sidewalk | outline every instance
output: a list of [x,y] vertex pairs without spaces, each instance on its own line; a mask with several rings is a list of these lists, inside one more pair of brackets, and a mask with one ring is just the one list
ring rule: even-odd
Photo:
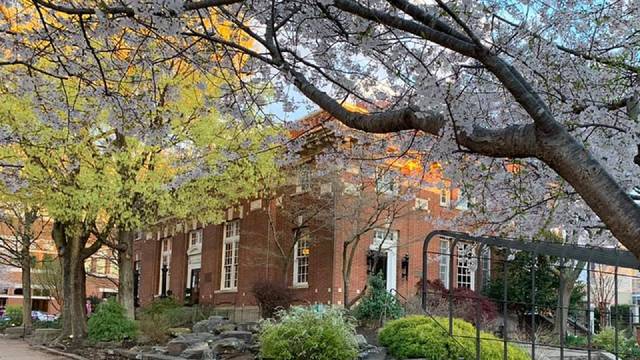
[[67,360],[66,358],[49,354],[32,349],[29,345],[22,340],[7,339],[0,335],[0,360]]

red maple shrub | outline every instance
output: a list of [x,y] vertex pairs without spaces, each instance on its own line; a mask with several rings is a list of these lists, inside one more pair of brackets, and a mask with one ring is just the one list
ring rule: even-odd
[[293,300],[292,294],[289,288],[278,282],[264,280],[255,283],[253,287],[252,291],[260,309],[261,315],[264,318],[272,318],[277,311],[289,308]]
[[[451,297],[454,317],[463,319],[475,325],[480,314],[480,321],[484,323],[493,320],[497,317],[498,313],[497,307],[495,303],[485,296],[465,287],[452,288]],[[444,316],[448,316],[449,306],[449,291],[444,285],[441,280],[427,280],[427,310],[433,315]],[[422,291],[422,279],[416,284],[419,295]]]

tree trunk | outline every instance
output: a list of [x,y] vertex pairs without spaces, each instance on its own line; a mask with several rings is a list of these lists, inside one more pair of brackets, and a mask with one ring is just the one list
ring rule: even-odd
[[132,231],[118,230],[118,270],[119,274],[118,293],[118,299],[120,304],[124,307],[126,315],[131,319],[135,319],[135,302],[134,285],[133,250],[133,236]]
[[349,293],[350,289],[350,267],[347,263],[349,259],[347,254],[348,248],[348,244],[344,244],[343,247],[342,261],[342,265],[343,271],[342,270],[343,284],[343,300],[344,308],[348,310],[350,309]]
[[[557,306],[556,308],[553,334],[561,334],[563,329],[566,334],[567,329],[568,315],[570,305],[571,295],[575,286],[575,284],[586,264],[582,261],[578,261],[570,267],[561,269],[559,275],[561,279]],[[560,318],[564,320],[562,324]],[[562,329],[561,326],[565,326]]]
[[559,291],[558,297],[558,301],[555,313],[554,324],[554,328],[553,333],[559,335],[567,332],[568,312],[570,304],[570,300],[575,281],[571,281],[571,279],[565,279],[561,284]]
[[31,315],[32,309],[31,282],[31,258],[29,252],[29,241],[27,241],[26,247],[23,241],[21,262],[23,297],[23,319],[24,335],[30,335],[32,331],[32,319]]
[[87,337],[86,309],[85,306],[86,291],[85,286],[86,275],[84,265],[84,256],[83,252],[88,236],[79,235],[72,231],[68,231],[67,225],[55,221],[52,233],[57,247],[62,273],[62,296],[64,300],[62,310],[62,332],[59,339],[70,339],[74,345],[78,345]]

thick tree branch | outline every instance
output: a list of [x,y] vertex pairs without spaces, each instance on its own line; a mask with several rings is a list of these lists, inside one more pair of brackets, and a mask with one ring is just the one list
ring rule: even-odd
[[[132,17],[137,14],[133,8],[125,6],[103,6],[99,8],[62,6],[45,0],[32,0],[34,4],[39,5],[45,8],[70,15],[94,15],[99,11],[107,14],[116,15],[124,15]],[[182,8],[185,11],[198,10],[213,7],[228,5],[244,1],[242,0],[200,0],[202,1],[185,2]]]
[[525,125],[514,125],[501,129],[491,129],[475,127],[470,134],[462,130],[459,134],[459,143],[475,153],[488,156],[495,157],[523,158],[536,156],[538,150],[536,142],[535,126],[531,124]]

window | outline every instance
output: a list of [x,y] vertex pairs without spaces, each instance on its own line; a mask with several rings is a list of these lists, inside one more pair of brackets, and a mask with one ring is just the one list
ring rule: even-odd
[[134,234],[134,241],[137,241],[142,239],[142,232],[140,231],[135,231]]
[[490,270],[491,272],[490,265],[490,257],[491,253],[489,248],[485,247],[482,252],[481,258],[482,276],[482,284],[483,290],[488,285],[490,278]]
[[381,249],[387,249],[397,244],[398,236],[398,230],[382,229],[374,229],[373,236],[373,245],[376,250]]
[[106,274],[107,260],[104,258],[97,258],[95,264],[96,264],[95,271],[98,274]]
[[450,205],[450,201],[451,197],[450,190],[447,188],[444,188],[440,189],[440,206],[445,207],[449,207]]
[[398,194],[398,186],[394,174],[390,172],[387,172],[382,174],[378,174],[376,181],[376,192],[381,193],[394,194]]
[[171,238],[166,238],[162,240],[161,245],[160,264],[159,275],[158,292],[160,295],[162,291],[163,273],[163,269],[166,265],[167,270],[166,275],[166,290],[170,289],[170,268],[172,240]]
[[300,238],[294,247],[294,262],[293,266],[294,274],[294,285],[304,285],[308,284],[309,262],[310,247],[308,234],[304,233],[306,234],[302,234]]
[[311,175],[311,171],[308,166],[309,165],[305,165],[298,170],[297,187],[296,192],[303,192],[310,191],[312,182]]
[[450,262],[449,255],[449,240],[440,240],[439,259],[439,278],[447,289],[449,288],[449,266]]
[[202,230],[194,230],[189,233],[189,246],[192,247],[197,247],[201,245],[202,241]]
[[233,290],[237,289],[238,277],[238,257],[240,233],[239,220],[226,222],[224,226],[224,232],[222,262],[222,274],[221,289],[226,290]]
[[16,295],[23,295],[23,289],[21,288],[15,288],[13,294]]
[[472,248],[470,244],[458,244],[457,249],[457,287],[462,288],[466,288],[473,289],[473,272],[471,266],[473,256],[473,252]]
[[415,198],[415,202],[414,207],[415,210],[428,211],[429,211],[429,200],[427,199],[419,198]]

